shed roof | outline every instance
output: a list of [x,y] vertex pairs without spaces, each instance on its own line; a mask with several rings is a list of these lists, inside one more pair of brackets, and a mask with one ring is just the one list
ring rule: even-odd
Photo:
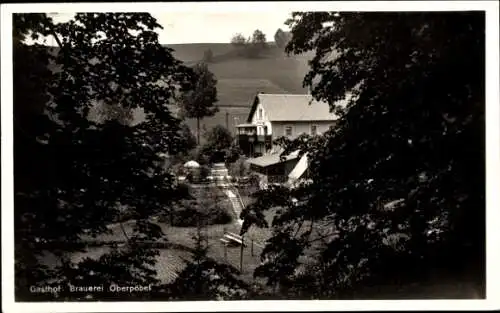
[[[265,167],[276,164],[277,164],[283,161],[280,158],[281,153],[273,153],[275,154],[264,155],[260,157],[249,159],[247,161],[248,163],[261,167]],[[298,157],[298,152],[300,151],[295,151],[285,157],[284,162],[295,159]]]

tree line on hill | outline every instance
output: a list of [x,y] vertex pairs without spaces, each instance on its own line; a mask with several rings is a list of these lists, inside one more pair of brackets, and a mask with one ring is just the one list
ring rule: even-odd
[[[321,137],[300,136],[296,141],[283,141],[286,152],[297,150],[308,154],[312,181],[291,189],[277,186],[254,193],[255,202],[243,211],[242,236],[251,227],[270,227],[273,233],[262,253],[262,262],[253,275],[266,279],[266,286],[243,283],[235,269],[207,257],[206,246],[198,244],[192,261],[173,284],[161,284],[151,266],[157,263],[158,250],[139,245],[142,240],[159,241],[165,234],[150,218],[175,209],[175,203],[187,197],[164,164],[163,154],[180,155],[196,144],[189,131],[168,109],[167,105],[181,102],[192,117],[200,119],[214,111],[216,100],[216,80],[203,65],[189,69],[158,43],[157,22],[150,14],[126,13],[77,13],[72,21],[57,24],[45,14],[15,14],[13,31],[14,101],[14,192],[15,288],[17,300],[85,300],[89,294],[44,294],[39,297],[29,292],[29,286],[97,284],[154,285],[154,293],[130,293],[127,300],[300,298],[305,299],[353,298],[370,285],[410,284],[438,270],[458,275],[474,264],[479,287],[484,288],[485,232],[484,12],[417,13],[295,12],[289,21],[292,37],[286,44],[286,52],[298,54],[312,50],[315,54],[304,82],[316,99],[328,102],[339,117],[338,123]],[[108,232],[106,225],[116,220],[122,206],[129,208],[135,224],[126,248],[115,248],[96,260],[72,260],[69,253],[85,250],[83,236],[98,236]],[[144,122],[129,124],[127,114],[103,113],[108,117],[95,122],[87,117],[95,102],[104,103],[111,112],[140,108],[146,113]],[[54,57],[44,47],[24,43],[27,37],[53,36],[61,51]],[[73,246],[51,250],[61,262],[50,268],[39,262],[48,245],[67,241]],[[213,130],[207,150],[229,152],[223,129]],[[354,95],[346,108],[332,105],[349,91]],[[270,226],[264,218],[264,211],[280,206]],[[116,299],[116,294],[93,294],[94,300]],[[49,71],[48,63],[58,63],[60,71]],[[234,43],[247,45],[249,41],[241,36]],[[259,32],[253,39],[266,42]],[[201,232],[194,239],[201,242]]]
[[245,38],[244,34],[238,33],[233,36],[230,42],[240,56],[243,56],[249,58],[256,58],[260,56],[268,47],[266,36],[261,30],[257,29],[253,33],[251,37]]
[[[230,43],[236,50],[237,55],[249,58],[255,58],[260,56],[268,47],[266,36],[261,30],[258,29],[253,32],[252,36],[247,38],[242,33],[237,33],[231,38]],[[286,32],[279,28],[274,35],[275,45],[279,48],[284,50],[287,44],[291,39],[291,32]],[[210,49],[205,50],[202,58],[202,62],[207,63],[212,63],[214,59],[213,51]]]

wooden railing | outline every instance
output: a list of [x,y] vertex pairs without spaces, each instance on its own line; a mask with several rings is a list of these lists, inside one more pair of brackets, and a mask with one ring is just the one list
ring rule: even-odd
[[287,182],[288,180],[288,176],[286,175],[268,175],[267,178],[267,183],[270,184],[282,184]]

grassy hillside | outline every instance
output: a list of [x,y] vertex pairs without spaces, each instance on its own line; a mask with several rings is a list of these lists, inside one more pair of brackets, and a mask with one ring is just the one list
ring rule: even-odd
[[[258,57],[250,59],[239,55],[235,49],[229,44],[206,44],[189,44],[167,45],[174,50],[174,55],[188,65],[193,65],[201,60],[205,51],[210,48],[213,53],[213,61],[208,64],[209,70],[213,72],[218,80],[218,104],[220,111],[213,117],[203,119],[202,124],[207,130],[218,124],[226,126],[226,113],[228,113],[228,125],[231,132],[235,131],[234,125],[245,121],[248,116],[253,97],[259,92],[270,93],[292,93],[296,94],[307,93],[307,89],[302,87],[302,81],[308,70],[308,61],[311,55],[287,56],[285,52],[270,42],[269,48]],[[187,123],[194,132],[196,128],[196,120],[187,120]]]
[[[224,79],[248,79],[254,79],[262,81],[267,80],[287,92],[292,93],[304,93],[308,91],[302,87],[302,81],[308,70],[308,66],[307,62],[311,57],[311,55],[289,56],[280,48],[274,45],[274,43],[269,43],[269,48],[262,53],[259,57],[250,59],[240,56],[234,48],[229,44],[222,44],[218,43],[210,44],[189,44],[167,45],[174,50],[173,54],[188,65],[192,65],[202,60],[204,51],[211,49],[213,53],[213,61],[208,64],[210,69],[219,80]],[[252,83],[250,88],[256,92],[260,91],[258,83]],[[226,86],[222,85],[219,88],[223,94]],[[279,92],[270,90],[269,92]],[[224,102],[220,105],[226,105]]]
[[[205,118],[202,122],[207,130],[218,124],[226,126],[226,113],[228,113],[229,129],[233,134],[235,121],[244,122],[248,115],[253,98],[258,92],[273,93],[290,93],[299,94],[308,92],[302,85],[302,81],[308,70],[308,61],[312,55],[289,56],[284,53],[283,49],[279,48],[273,43],[269,43],[269,47],[258,57],[250,59],[239,55],[233,46],[228,43],[198,43],[196,44],[185,44],[165,45],[173,50],[174,56],[191,66],[202,60],[205,51],[211,49],[213,53],[213,61],[208,64],[209,68],[215,75],[218,80],[218,104],[220,111],[213,117]],[[196,123],[193,119],[186,121],[193,131],[196,129]],[[142,120],[144,115],[137,111],[137,121]],[[53,48],[53,53],[57,53],[58,48]]]
[[165,45],[165,46],[174,50],[173,53],[175,57],[187,63],[194,63],[202,60],[205,50],[211,49],[214,56],[224,55],[233,51],[233,47],[228,43],[194,43],[192,44],[175,44]]

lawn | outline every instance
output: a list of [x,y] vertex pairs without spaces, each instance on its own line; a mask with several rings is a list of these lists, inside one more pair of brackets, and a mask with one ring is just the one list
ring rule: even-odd
[[[234,222],[223,225],[209,225],[204,230],[208,239],[208,256],[221,262],[226,262],[240,269],[240,247],[227,247],[227,260],[224,256],[224,247],[220,241],[226,231],[239,234],[241,226]],[[243,269],[242,278],[250,282],[253,281],[253,271],[260,263],[260,256],[264,242],[270,235],[269,229],[258,229],[253,226],[245,237],[245,241],[248,245],[243,252]],[[184,268],[184,260],[190,258],[190,252],[183,249],[176,249],[172,247],[167,249],[160,249],[160,254],[156,268],[158,272],[158,277],[164,282],[169,282],[176,278],[176,274]],[[166,236],[168,242],[176,246],[185,247],[189,249],[195,248],[195,242],[193,238],[198,228],[194,227],[174,227],[162,222],[155,222],[162,230]],[[228,210],[232,210],[230,206],[230,201],[220,189],[212,190],[203,190],[206,188],[192,188],[192,194],[198,198],[205,197],[216,194],[218,198],[219,203]],[[99,236],[99,241],[116,242],[126,242],[126,238],[119,224],[114,224],[107,227],[111,230],[110,234]],[[77,253],[73,255],[73,260],[77,261],[85,257],[96,258],[110,250],[106,247],[92,247],[85,253]],[[125,231],[129,235],[132,233],[133,221],[129,221],[122,224]],[[55,260],[49,256],[46,259],[48,264],[54,264]],[[253,249],[253,254],[251,246],[252,238],[255,242]],[[91,240],[91,238],[82,238],[84,239]],[[208,188],[215,188],[212,185]]]

